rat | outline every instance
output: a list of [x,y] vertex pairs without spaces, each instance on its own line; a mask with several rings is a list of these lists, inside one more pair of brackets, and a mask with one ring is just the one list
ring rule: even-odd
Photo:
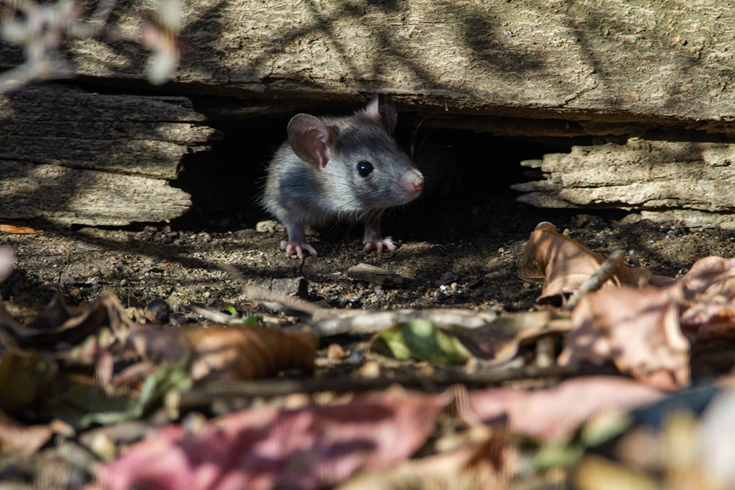
[[288,239],[279,244],[289,258],[294,253],[303,260],[304,252],[317,256],[316,251],[305,237],[305,228],[343,218],[364,222],[364,252],[375,249],[379,256],[384,249],[394,252],[395,246],[390,237],[382,237],[379,217],[385,209],[406,204],[420,195],[424,185],[424,177],[406,153],[401,150],[391,135],[396,125],[397,113],[395,106],[386,101],[385,96],[376,93],[365,108],[347,117],[317,117],[307,114],[298,114],[291,119],[287,128],[288,140],[279,147],[269,165],[265,190],[262,200],[263,206],[282,222],[288,233]]

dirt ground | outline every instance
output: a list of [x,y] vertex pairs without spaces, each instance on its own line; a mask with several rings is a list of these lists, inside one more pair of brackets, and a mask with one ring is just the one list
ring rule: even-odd
[[[2,286],[2,297],[17,316],[28,316],[45,304],[55,291],[61,292],[71,306],[107,294],[115,294],[132,305],[142,305],[159,298],[173,306],[175,321],[191,315],[186,305],[198,304],[225,310],[229,304],[242,311],[253,311],[254,305],[245,302],[238,280],[219,268],[223,264],[232,264],[239,269],[248,282],[303,277],[308,283],[308,300],[323,300],[337,308],[394,309],[414,307],[423,308],[447,306],[509,312],[531,309],[541,286],[524,282],[515,274],[525,241],[538,222],[549,221],[581,243],[607,256],[617,248],[634,252],[641,264],[660,274],[674,277],[685,273],[695,260],[710,255],[735,256],[735,238],[725,231],[694,231],[644,222],[621,224],[618,213],[585,214],[566,211],[535,209],[515,202],[506,194],[474,202],[471,209],[439,210],[418,206],[388,218],[385,229],[400,244],[394,253],[384,253],[381,257],[360,251],[360,226],[339,226],[311,234],[311,238],[320,255],[302,261],[286,257],[277,244],[286,234],[279,225],[272,231],[258,232],[253,228],[223,232],[172,230],[172,226],[147,227],[139,231],[84,228],[75,231],[44,229],[35,235],[0,235],[0,245],[12,245],[19,258],[18,269]],[[411,280],[409,287],[389,288],[350,279],[347,269],[360,263],[374,264]]]

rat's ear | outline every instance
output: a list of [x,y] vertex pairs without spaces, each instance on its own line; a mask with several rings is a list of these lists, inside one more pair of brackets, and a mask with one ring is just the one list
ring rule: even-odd
[[395,128],[397,121],[397,111],[395,106],[389,102],[383,94],[375,93],[372,99],[365,109],[366,114],[377,121],[382,124],[388,133],[392,134]]
[[315,117],[307,114],[298,114],[290,120],[287,128],[289,144],[296,155],[302,160],[307,162],[324,168],[329,161],[330,152],[333,144],[333,135],[331,129]]

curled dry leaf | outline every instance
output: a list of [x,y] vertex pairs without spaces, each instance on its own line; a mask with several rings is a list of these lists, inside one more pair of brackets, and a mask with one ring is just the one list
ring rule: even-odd
[[102,467],[98,475],[99,482],[110,490],[118,490],[143,487],[162,490],[186,488],[192,490],[233,490],[245,488],[259,490],[281,487],[311,489],[327,487],[344,481],[358,471],[388,467],[409,457],[422,445],[433,430],[437,418],[445,403],[441,397],[421,394],[388,391],[359,396],[344,405],[313,406],[294,410],[280,410],[272,406],[253,409],[215,419],[195,435],[180,426],[172,426],[162,430],[155,436],[133,446],[118,460]]
[[319,341],[317,337],[312,331],[287,332],[255,325],[239,327],[228,327],[216,325],[205,329],[193,329],[185,333],[192,346],[194,355],[192,370],[195,379],[210,377],[244,379],[255,379],[277,374],[280,370],[295,369],[313,370]]
[[663,395],[660,391],[629,379],[607,376],[595,376],[568,380],[553,388],[534,391],[501,388],[470,392],[468,396],[468,405],[473,415],[486,424],[507,424],[512,434],[547,440],[552,440],[566,437],[592,418],[610,412],[627,412],[660,399]]
[[695,263],[687,274],[680,278],[679,282],[683,285],[685,297],[684,310],[681,317],[681,323],[685,331],[698,339],[715,338],[735,338],[735,259],[726,259],[714,256],[701,259]]
[[68,437],[74,437],[75,433],[74,429],[65,423],[59,420],[54,420],[47,424],[28,426],[24,426],[18,423],[4,413],[0,411],[0,451],[18,451],[24,454],[29,455],[34,453],[50,440],[53,435],[58,433]]
[[735,259],[726,259],[714,256],[710,256],[696,261],[686,275],[678,279],[684,288],[685,299],[690,300],[695,298],[701,301],[706,301],[717,297],[721,297],[730,300],[735,296]]
[[[531,234],[525,246],[517,275],[528,282],[543,282],[542,295],[536,300],[540,303],[550,303],[555,297],[575,292],[605,261],[604,257],[562,234],[551,223],[541,222]],[[639,287],[647,283],[651,273],[646,269],[622,266],[612,281],[606,283],[610,286],[623,284],[634,287]]]
[[573,312],[572,321],[574,328],[566,340],[564,349],[558,360],[560,365],[576,365],[582,362],[602,363],[612,360],[620,370],[647,384],[663,389],[675,390],[689,383],[689,343],[682,333],[679,322],[680,306],[683,300],[683,292],[680,284],[661,290],[646,288],[639,290],[624,288],[604,290],[584,296]]
[[104,297],[90,304],[79,314],[72,316],[65,306],[62,297],[58,294],[49,304],[46,309],[27,325],[25,326],[14,320],[4,310],[0,311],[0,327],[4,327],[14,339],[18,346],[22,348],[55,348],[63,345],[67,348],[80,343],[90,335],[97,333],[103,326],[109,326],[116,337],[123,338],[127,333],[129,322],[117,297],[113,296]]

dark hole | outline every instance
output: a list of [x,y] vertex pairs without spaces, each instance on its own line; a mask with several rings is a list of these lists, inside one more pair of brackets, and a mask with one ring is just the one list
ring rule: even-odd
[[[590,144],[592,138],[547,138],[530,139],[501,137],[486,133],[431,127],[425,124],[417,128],[414,122],[420,120],[417,114],[401,112],[395,138],[409,154],[413,146],[413,158],[425,174],[426,182],[425,191],[417,201],[404,208],[389,211],[384,219],[384,228],[400,227],[402,236],[418,239],[438,238],[447,223],[462,228],[462,223],[471,220],[475,223],[465,226],[471,228],[484,218],[503,220],[503,210],[510,212],[523,205],[515,201],[519,193],[510,189],[510,185],[530,180],[534,170],[519,165],[522,160],[541,159],[545,153],[568,153],[573,145]],[[259,207],[258,198],[263,186],[267,164],[275,150],[286,138],[286,127],[290,117],[298,111],[268,117],[237,120],[231,117],[220,119],[206,112],[206,103],[199,107],[195,98],[195,108],[210,116],[209,124],[224,133],[224,139],[214,143],[212,151],[192,154],[185,158],[180,178],[172,184],[192,194],[193,206],[189,213],[171,223],[175,229],[202,229],[210,231],[228,231],[254,227],[258,221],[271,218]],[[348,233],[350,226],[344,231],[332,229],[331,234]],[[325,113],[313,108],[307,111],[317,115]],[[528,212],[533,215],[535,208],[528,207]],[[540,171],[535,171],[537,179],[541,176]]]

